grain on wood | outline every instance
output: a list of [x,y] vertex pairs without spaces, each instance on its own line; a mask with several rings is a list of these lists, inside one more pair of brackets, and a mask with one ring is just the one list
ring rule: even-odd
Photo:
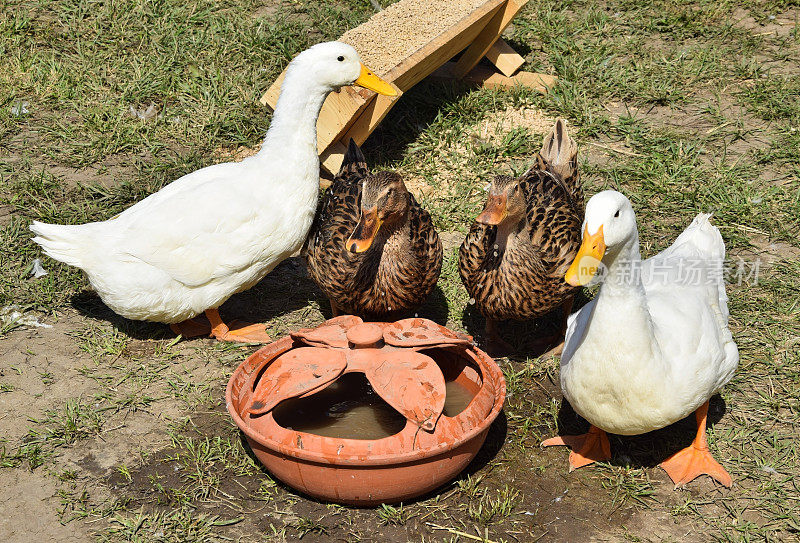
[[372,16],[368,21],[344,34],[339,40],[353,46],[358,52],[363,63],[380,75],[384,75],[470,13],[488,1],[486,0],[401,0]]

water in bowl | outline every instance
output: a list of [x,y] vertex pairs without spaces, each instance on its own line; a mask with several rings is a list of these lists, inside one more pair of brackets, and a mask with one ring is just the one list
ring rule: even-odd
[[[406,419],[375,393],[363,373],[354,372],[343,375],[326,388],[308,397],[290,399],[280,403],[273,411],[274,420],[284,428],[328,437],[352,439],[373,440],[381,439],[398,433],[405,427]],[[467,388],[454,381],[448,381],[446,399],[443,415],[452,417],[464,410],[474,396]]]

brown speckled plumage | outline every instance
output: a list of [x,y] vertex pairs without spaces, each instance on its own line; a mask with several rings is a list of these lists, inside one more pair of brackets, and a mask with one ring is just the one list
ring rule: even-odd
[[[510,194],[508,202],[517,197],[521,209],[517,217],[494,226],[474,222],[459,252],[459,270],[462,280],[480,312],[488,319],[497,320],[513,319],[525,320],[546,314],[563,303],[579,289],[564,282],[564,276],[581,244],[581,228],[584,210],[584,199],[577,169],[577,149],[574,142],[566,133],[563,121],[559,121],[545,141],[533,167],[519,178],[499,177],[492,183],[490,194]],[[515,183],[520,194],[513,192]]]
[[[388,171],[370,174],[359,148],[352,141],[340,172],[322,199],[303,251],[309,274],[328,298],[343,312],[377,318],[416,308],[423,304],[438,280],[442,263],[442,247],[429,215],[406,189],[399,176]],[[384,221],[369,249],[362,253],[354,253],[347,249],[346,243],[355,230],[361,216],[362,192],[366,190],[366,199],[385,193],[389,186],[396,187],[393,202],[395,212]]]

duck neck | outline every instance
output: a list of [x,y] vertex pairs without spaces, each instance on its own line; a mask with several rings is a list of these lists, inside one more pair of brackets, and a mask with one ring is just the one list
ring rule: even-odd
[[274,152],[279,152],[282,160],[293,160],[298,164],[310,164],[318,167],[317,138],[316,124],[323,102],[331,91],[329,87],[316,83],[300,70],[290,66],[282,83],[279,97],[269,129],[259,152],[259,156],[274,156]]
[[495,239],[496,251],[505,252],[509,247],[513,247],[522,226],[522,222],[518,217],[513,219],[508,219],[497,225],[497,229]]
[[407,219],[408,215],[408,210],[406,212],[393,218],[382,225],[378,233],[379,239],[378,245],[382,248],[380,252],[384,255],[390,255],[397,254],[398,256],[404,254],[408,249],[411,243],[410,238],[410,226]]
[[646,294],[641,276],[641,261],[639,249],[638,233],[634,233],[633,238],[614,252],[607,253],[603,261],[608,269],[597,298],[589,334],[598,334],[602,344],[624,345],[631,358],[655,361],[660,358],[658,346],[655,341],[654,324],[649,311]]
[[600,291],[616,296],[630,294],[645,296],[641,278],[641,260],[639,246],[638,233],[634,233],[633,238],[615,250],[609,251],[603,259],[607,271]]

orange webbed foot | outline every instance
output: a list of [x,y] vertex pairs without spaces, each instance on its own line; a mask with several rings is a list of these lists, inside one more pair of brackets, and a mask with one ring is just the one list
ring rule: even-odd
[[558,436],[546,440],[542,442],[541,446],[545,447],[550,446],[569,446],[572,450],[569,458],[570,472],[581,467],[597,462],[610,460],[611,456],[610,451],[610,444],[606,432],[592,425],[586,434],[566,436]]
[[535,356],[542,357],[550,357],[560,355],[563,349],[563,336],[551,335],[536,339],[527,346],[530,349],[531,353],[539,353]]
[[208,336],[211,332],[212,328],[210,322],[201,316],[178,323],[170,324],[170,328],[175,334],[180,335],[184,338],[191,338],[204,336]]
[[562,340],[559,344],[544,353],[542,356],[553,357],[562,355],[564,346],[564,342]]
[[233,321],[229,327],[222,325],[225,329],[216,326],[211,332],[211,336],[221,341],[249,343],[269,343],[272,341],[267,332],[264,324],[252,324],[240,321]]
[[701,475],[708,475],[729,489],[732,485],[732,478],[728,473],[712,456],[709,450],[692,444],[671,456],[660,464],[675,484],[676,489],[685,485]]
[[230,326],[223,323],[217,310],[212,309],[205,311],[205,318],[200,316],[178,323],[169,325],[173,332],[186,338],[191,338],[203,336],[210,336],[222,341],[250,343],[268,343],[272,341],[270,337],[266,332],[264,324],[253,324],[241,321],[233,321]]
[[683,486],[701,475],[708,475],[729,489],[732,485],[732,478],[728,473],[712,456],[708,448],[706,436],[707,415],[709,402],[707,401],[697,409],[695,414],[697,423],[697,435],[690,446],[674,454],[660,464],[675,484],[676,489]]
[[264,324],[252,324],[239,321],[232,322],[231,326],[227,326],[222,320],[217,309],[209,309],[204,312],[209,320],[212,327],[210,335],[218,340],[223,341],[249,343],[268,343],[272,341],[270,337],[266,332]]

